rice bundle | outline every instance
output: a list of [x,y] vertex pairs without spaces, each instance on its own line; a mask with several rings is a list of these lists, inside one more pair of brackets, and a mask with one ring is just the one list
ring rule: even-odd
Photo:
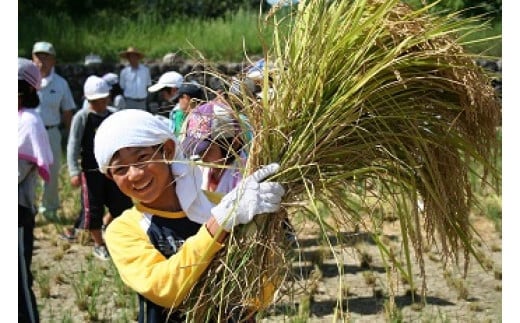
[[[293,16],[286,40],[280,31],[281,23],[274,14],[269,16],[275,24],[275,40],[271,51],[265,53],[265,60],[275,66],[275,72],[271,75],[274,97],[268,101],[267,86],[264,86],[261,106],[250,100],[240,102],[255,132],[246,173],[275,160],[281,164],[281,171],[272,178],[288,188],[283,211],[234,232],[228,247],[209,269],[184,304],[193,321],[204,321],[212,317],[226,317],[225,309],[253,306],[263,309],[257,293],[267,290],[266,301],[270,301],[270,290],[280,285],[291,271],[288,253],[294,246],[287,243],[284,219],[306,209],[306,221],[317,225],[324,236],[336,235],[348,225],[362,223],[358,210],[368,195],[393,206],[399,219],[406,258],[403,265],[381,245],[382,254],[397,265],[404,275],[411,279],[411,254],[412,248],[424,276],[424,242],[437,244],[446,259],[458,260],[458,252],[463,250],[465,269],[473,250],[474,232],[469,223],[470,208],[474,203],[468,175],[483,166],[485,173],[499,178],[500,174],[492,168],[491,158],[498,147],[496,130],[500,123],[500,104],[487,76],[474,62],[474,57],[461,48],[461,35],[475,31],[474,21],[450,15],[440,17],[427,15],[427,8],[414,10],[398,1],[358,0],[352,1],[300,1]],[[318,202],[333,210],[326,222],[318,210]],[[418,200],[424,202],[424,211],[419,211]],[[268,84],[268,75],[264,74],[264,85]],[[375,234],[374,228],[365,228]]]

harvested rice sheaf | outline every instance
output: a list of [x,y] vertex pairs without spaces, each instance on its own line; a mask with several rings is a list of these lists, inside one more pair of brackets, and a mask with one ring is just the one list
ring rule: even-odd
[[[459,263],[459,252],[463,251],[465,270],[472,253],[475,236],[469,221],[470,209],[474,202],[469,174],[485,174],[501,178],[492,161],[498,147],[497,129],[500,125],[501,107],[487,74],[474,63],[476,55],[464,52],[461,35],[476,31],[475,20],[458,18],[455,14],[436,16],[428,14],[428,8],[415,10],[397,1],[317,1],[300,1],[290,14],[281,18],[275,13],[268,14],[265,23],[275,25],[274,41],[263,57],[273,67],[270,73],[264,72],[262,104],[242,97],[242,110],[248,117],[255,133],[245,174],[274,161],[281,163],[281,171],[272,179],[283,183],[287,190],[282,211],[277,214],[262,216],[251,225],[235,230],[226,248],[191,291],[184,307],[195,321],[203,321],[210,317],[225,317],[224,309],[252,306],[263,310],[258,294],[267,290],[266,305],[271,301],[272,292],[291,275],[291,256],[295,246],[283,220],[294,221],[297,213],[307,226],[314,225],[328,244],[333,245],[326,237],[342,238],[339,234],[355,226],[373,234],[384,256],[411,280],[414,255],[424,277],[425,271],[422,256],[426,243],[437,245],[445,259]],[[397,216],[402,234],[404,259],[399,259],[379,242],[376,213],[361,212],[382,204],[389,206]],[[269,99],[266,85],[270,82],[275,95]],[[282,26],[289,26],[288,33],[282,32]]]

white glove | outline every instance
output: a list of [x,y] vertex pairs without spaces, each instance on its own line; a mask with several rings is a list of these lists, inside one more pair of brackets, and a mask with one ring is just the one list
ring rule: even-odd
[[276,163],[272,163],[258,170],[251,175],[242,180],[239,185],[223,197],[220,203],[211,209],[212,214],[217,222],[224,230],[229,231],[236,225],[249,223],[257,214],[277,212],[280,208],[280,204],[285,191],[281,184],[274,182],[260,182],[264,179],[277,172],[280,166]]

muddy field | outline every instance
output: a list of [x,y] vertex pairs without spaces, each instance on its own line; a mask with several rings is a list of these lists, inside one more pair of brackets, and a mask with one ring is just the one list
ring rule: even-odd
[[[355,322],[502,322],[502,240],[493,223],[483,217],[473,217],[472,222],[482,237],[482,243],[478,243],[478,251],[486,256],[482,266],[472,259],[466,280],[462,280],[462,272],[454,266],[443,267],[444,262],[433,248],[425,256],[427,285],[426,306],[413,302],[410,285],[403,280],[395,269],[386,269],[376,246],[365,232],[345,232],[342,244],[335,243],[334,248],[343,263],[339,269],[329,249],[320,246],[315,236],[303,233],[299,234],[299,259],[292,264],[295,277],[293,290],[298,292],[291,298],[282,295],[259,322],[332,322],[336,321]],[[92,246],[87,238],[70,243],[59,239],[57,233],[63,227],[48,223],[38,215],[35,254],[33,264],[36,278],[34,287],[38,300],[42,322],[133,322],[136,314],[136,303],[133,294],[122,285],[111,262],[103,262],[92,256]],[[398,222],[386,222],[386,240],[399,251],[400,245]],[[416,265],[416,292],[420,291],[422,283]],[[338,294],[343,301],[341,306],[343,317],[336,313]],[[415,300],[421,300],[417,294]]]

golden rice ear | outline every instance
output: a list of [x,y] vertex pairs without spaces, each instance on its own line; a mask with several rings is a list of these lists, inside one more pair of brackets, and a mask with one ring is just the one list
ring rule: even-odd
[[[474,230],[469,219],[473,198],[472,170],[484,169],[500,183],[500,173],[491,153],[500,148],[499,133],[501,108],[486,76],[474,62],[475,55],[464,52],[459,34],[481,29],[473,21],[459,18],[454,15],[430,16],[424,8],[415,10],[397,0],[370,0],[336,1],[300,1],[292,16],[288,34],[280,29],[277,16],[273,14],[275,40],[272,49],[264,53],[266,61],[276,62],[277,70],[270,85],[267,75],[262,79],[263,91],[260,103],[250,102],[237,95],[254,133],[244,175],[276,160],[282,166],[275,178],[288,190],[283,202],[291,222],[315,233],[330,247],[333,238],[343,239],[341,232],[365,230],[378,246],[385,261],[413,282],[415,263],[425,275],[424,255],[428,245],[437,245],[446,260],[457,260],[462,250],[466,266],[470,254],[476,255]],[[222,256],[217,258],[183,304],[190,314],[211,317],[220,308],[239,303],[245,304],[259,294],[263,286],[260,278],[270,274],[269,254],[280,255],[278,277],[290,276],[291,259],[280,240],[285,236],[272,225],[280,225],[281,212],[265,218],[260,217],[245,227],[237,227],[231,235]],[[391,214],[398,219],[403,241],[403,257],[398,257],[381,242],[383,227],[381,213]],[[268,94],[272,84],[273,95]]]

